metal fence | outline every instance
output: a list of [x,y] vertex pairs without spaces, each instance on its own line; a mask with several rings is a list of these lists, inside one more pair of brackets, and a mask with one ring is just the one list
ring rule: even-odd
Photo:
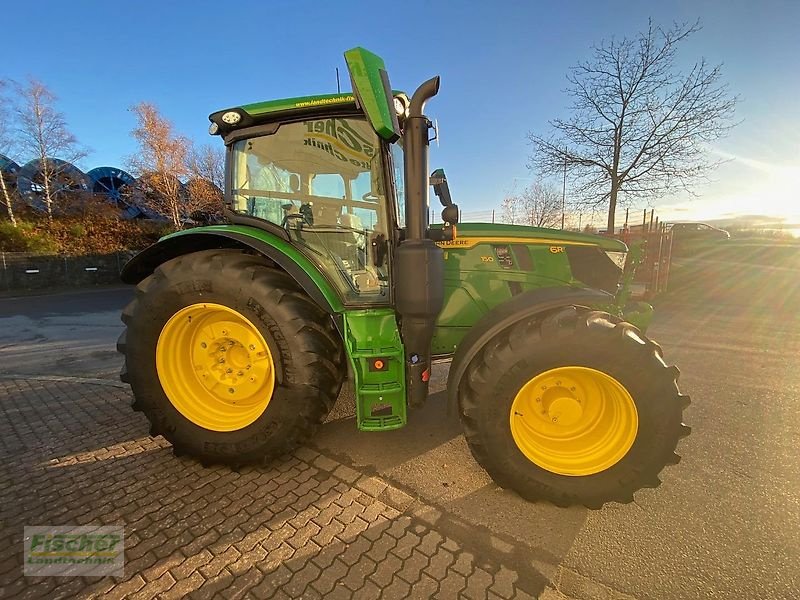
[[0,291],[21,290],[35,290],[59,287],[72,287],[119,283],[119,276],[122,268],[132,254],[123,252],[100,255],[68,256],[0,252]]

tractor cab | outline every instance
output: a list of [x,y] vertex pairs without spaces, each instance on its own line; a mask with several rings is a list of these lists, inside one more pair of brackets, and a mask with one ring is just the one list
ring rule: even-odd
[[282,229],[292,242],[308,253],[329,275],[344,298],[362,303],[386,303],[388,296],[389,270],[386,241],[395,220],[395,199],[386,183],[390,175],[387,153],[383,143],[365,119],[356,115],[312,118],[277,124],[254,135],[232,141],[229,146],[230,186],[228,193],[228,208],[231,220],[250,223],[255,219],[261,221],[263,226]]

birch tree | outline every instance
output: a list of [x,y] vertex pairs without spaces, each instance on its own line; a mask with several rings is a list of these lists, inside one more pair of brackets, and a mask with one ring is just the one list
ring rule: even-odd
[[[0,80],[0,153],[8,155],[12,145],[9,124],[9,101],[6,95],[8,86],[6,81]],[[2,202],[5,207],[10,221],[13,227],[17,228],[17,221],[14,213],[13,206],[12,192],[10,188],[10,182],[6,180],[6,175],[0,169],[0,191],[2,194]]]
[[161,114],[155,105],[144,101],[130,108],[137,119],[137,125],[130,133],[139,145],[139,152],[129,159],[131,169],[139,179],[139,185],[143,190],[142,199],[149,208],[170,220],[176,230],[181,228],[183,220],[189,214],[182,182],[189,175],[188,164],[189,149],[191,145],[188,139],[175,133],[173,124]]
[[20,153],[38,159],[41,166],[39,183],[42,187],[42,197],[47,215],[48,223],[52,223],[53,214],[57,206],[62,187],[59,182],[61,171],[60,166],[49,159],[58,158],[67,163],[74,163],[86,156],[86,152],[78,143],[76,138],[67,127],[64,115],[55,108],[57,98],[44,84],[34,79],[29,79],[25,85],[17,85],[18,97],[14,110],[16,117],[16,135]]

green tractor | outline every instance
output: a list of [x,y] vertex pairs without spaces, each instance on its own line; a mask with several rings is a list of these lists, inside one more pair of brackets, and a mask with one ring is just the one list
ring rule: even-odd
[[[328,415],[347,377],[354,388],[358,429],[377,432],[405,426],[408,409],[426,401],[433,360],[451,360],[446,401],[460,416],[472,455],[498,484],[528,498],[598,508],[608,501],[629,502],[640,487],[657,487],[663,466],[677,463],[676,444],[690,431],[681,421],[688,399],[677,390],[678,369],[663,362],[661,348],[643,334],[647,311],[624,314],[621,284],[627,249],[622,242],[604,237],[513,225],[461,224],[441,169],[428,176],[430,121],[424,114],[425,103],[439,92],[439,76],[424,82],[411,97],[391,89],[382,59],[357,47],[345,53],[354,92],[255,103],[211,114],[210,134],[221,136],[227,149],[225,195],[227,224],[201,227],[170,234],[132,259],[124,268],[122,280],[137,285],[135,298],[121,313],[126,328],[117,346],[126,359],[121,378],[132,386],[135,410],[145,412],[153,433],[171,441],[176,455],[187,454],[206,464],[262,464],[306,442]],[[429,224],[429,187],[443,204],[443,226]]]

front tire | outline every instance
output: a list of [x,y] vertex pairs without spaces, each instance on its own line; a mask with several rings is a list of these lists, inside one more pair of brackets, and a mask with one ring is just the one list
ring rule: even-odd
[[287,274],[270,266],[263,259],[234,250],[211,250],[189,254],[165,262],[137,286],[136,297],[124,310],[121,318],[127,326],[118,343],[118,350],[126,356],[121,379],[130,383],[134,394],[134,409],[144,412],[151,424],[151,435],[161,434],[172,443],[175,455],[188,454],[206,464],[220,463],[236,466],[249,463],[264,463],[297,447],[311,436],[330,411],[340,391],[343,377],[341,344],[330,317],[308,298]]
[[660,347],[631,325],[602,312],[576,307],[566,307],[520,323],[492,338],[470,364],[460,386],[459,399],[466,440],[476,460],[501,487],[512,489],[528,500],[548,500],[559,506],[580,504],[599,509],[606,501],[631,502],[636,489],[659,486],[658,474],[666,465],[678,463],[680,457],[674,452],[679,439],[691,431],[682,422],[682,411],[689,403],[688,397],[680,394],[677,385],[679,371],[663,362]]

